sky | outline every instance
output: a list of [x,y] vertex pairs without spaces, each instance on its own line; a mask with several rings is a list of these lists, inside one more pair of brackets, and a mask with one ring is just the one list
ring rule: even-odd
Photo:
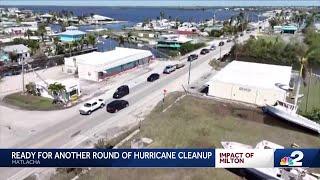
[[27,5],[60,6],[176,6],[174,7],[185,6],[191,7],[196,6],[320,6],[320,0],[177,0],[179,1],[173,0],[0,0],[0,5],[7,5],[11,6],[18,5]]

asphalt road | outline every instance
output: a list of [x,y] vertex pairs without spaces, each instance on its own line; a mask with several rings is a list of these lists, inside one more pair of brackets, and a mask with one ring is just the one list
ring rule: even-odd
[[[90,115],[82,115],[78,114],[67,120],[52,126],[43,131],[37,133],[26,140],[13,146],[19,148],[50,148],[69,147],[65,145],[80,135],[84,136],[91,135],[94,131],[99,129],[99,127],[113,124],[122,121],[126,121],[126,116],[134,111],[142,105],[143,106],[146,96],[150,95],[155,92],[163,89],[168,84],[173,82],[180,77],[187,74],[189,68],[187,62],[185,67],[177,70],[172,73],[167,75],[161,74],[159,80],[150,83],[146,81],[130,89],[130,94],[122,98],[129,101],[130,106],[118,112],[113,114],[106,112],[105,108],[97,110]],[[203,63],[206,63],[215,56],[215,57],[219,56],[220,47],[206,55],[199,55],[198,59],[192,62],[192,68],[196,68]],[[22,168],[1,168],[0,171],[1,176],[0,179],[6,179],[18,173]],[[227,43],[222,47],[222,51],[225,55],[230,49],[233,43]],[[112,101],[112,97],[108,97],[107,102]],[[182,62],[186,62],[185,58]],[[78,112],[78,109],[74,110]]]

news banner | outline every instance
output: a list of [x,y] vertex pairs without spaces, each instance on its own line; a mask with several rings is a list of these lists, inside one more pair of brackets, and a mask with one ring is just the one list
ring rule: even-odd
[[0,149],[0,167],[183,167],[201,167],[224,168],[262,168],[285,167],[320,167],[320,149]]

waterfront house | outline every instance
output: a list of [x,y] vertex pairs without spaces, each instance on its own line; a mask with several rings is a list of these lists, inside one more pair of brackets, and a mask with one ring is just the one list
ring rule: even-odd
[[157,41],[157,47],[164,48],[168,48],[177,49],[181,47],[181,45],[192,41],[193,40],[184,35],[174,34],[170,34],[168,35],[163,35],[159,36],[158,40]]
[[3,52],[7,54],[8,54],[9,58],[13,58],[10,56],[15,55],[16,55],[15,59],[9,59],[12,61],[16,61],[20,64],[22,60],[26,60],[26,59],[30,58],[30,49],[22,44],[17,44],[19,45],[14,45],[6,46],[3,48]]
[[82,31],[78,30],[67,30],[67,31],[60,33],[58,33],[58,36],[61,42],[72,42],[78,40],[79,40],[83,37],[84,37],[86,33]]

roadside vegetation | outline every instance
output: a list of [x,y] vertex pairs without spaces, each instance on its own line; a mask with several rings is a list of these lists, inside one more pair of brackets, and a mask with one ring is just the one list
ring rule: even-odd
[[41,110],[53,110],[62,109],[63,107],[62,105],[58,104],[54,104],[51,99],[39,96],[30,95],[28,94],[24,95],[20,92],[12,94],[11,94],[4,97],[3,101],[8,104],[19,108],[30,110],[36,110],[34,111]]
[[231,50],[231,54],[234,59],[241,61],[245,61],[261,63],[269,64],[284,65],[293,66],[294,69],[299,69],[300,65],[300,59],[304,54],[307,48],[307,46],[296,41],[292,41],[288,43],[284,42],[281,38],[277,37],[273,38],[263,38],[265,37],[256,39],[251,38],[243,44],[236,44]]

